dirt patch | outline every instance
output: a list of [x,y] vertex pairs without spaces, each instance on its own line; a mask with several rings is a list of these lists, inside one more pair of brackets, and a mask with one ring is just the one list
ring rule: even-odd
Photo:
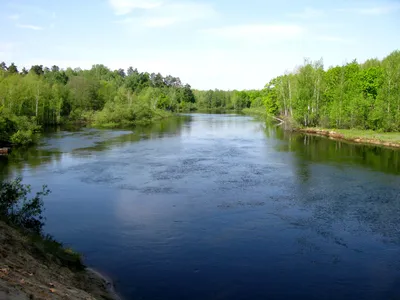
[[87,300],[102,299],[119,299],[112,291],[110,282],[103,277],[89,269],[81,271],[73,271],[66,267],[60,262],[51,260],[37,254],[34,246],[29,238],[13,228],[0,221],[0,299],[9,300],[29,300],[34,299],[38,300],[57,299],[83,299]]

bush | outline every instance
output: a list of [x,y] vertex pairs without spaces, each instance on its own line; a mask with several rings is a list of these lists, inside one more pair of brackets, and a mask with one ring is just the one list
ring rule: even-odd
[[12,144],[17,145],[25,146],[31,144],[35,143],[36,139],[35,135],[34,134],[31,130],[25,131],[18,130],[16,133],[12,134],[10,140]]
[[22,184],[22,180],[19,176],[17,179],[7,182],[0,182],[0,219],[21,230],[24,234],[29,233],[27,236],[31,242],[31,245],[36,255],[44,259],[53,261],[72,270],[83,270],[85,267],[82,262],[82,258],[80,254],[69,248],[65,248],[62,244],[56,241],[52,236],[43,234],[42,230],[44,223],[44,219],[42,215],[43,209],[43,197],[50,193],[46,186],[32,198],[28,199],[28,196],[31,192],[31,186]]
[[26,145],[31,144],[36,142],[38,135],[37,133],[42,129],[37,123],[35,118],[29,118],[25,116],[18,116],[12,115],[4,109],[0,109],[0,143],[7,144],[11,143],[15,145]]
[[37,133],[41,131],[41,126],[37,124],[37,121],[35,117],[28,118],[27,116],[13,116],[13,119],[16,124],[18,130],[25,131],[32,131],[33,133]]
[[109,103],[105,105],[104,110],[95,112],[93,126],[109,127],[128,126],[139,124],[144,124],[151,123],[157,116],[156,110],[152,109],[146,104],[135,104],[131,106],[120,104]]
[[41,233],[44,224],[42,215],[43,209],[43,200],[42,198],[50,193],[46,186],[43,186],[42,191],[36,193],[34,197],[28,200],[28,196],[31,192],[31,186],[22,184],[22,179],[19,177],[13,181],[4,181],[0,182],[0,217],[4,220],[24,229],[37,233]]
[[0,143],[9,143],[10,141],[10,136],[17,131],[17,124],[12,120],[6,116],[5,116],[2,114],[0,114]]

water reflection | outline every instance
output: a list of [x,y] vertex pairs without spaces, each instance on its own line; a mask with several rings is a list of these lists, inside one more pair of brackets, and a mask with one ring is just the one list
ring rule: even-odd
[[[291,165],[296,180],[287,183],[287,187],[293,191],[295,203],[307,210],[310,214],[301,218],[290,216],[284,217],[289,220],[307,228],[312,228],[320,235],[326,238],[332,239],[334,243],[345,247],[355,242],[343,237],[357,233],[358,237],[370,231],[378,236],[382,241],[398,244],[400,243],[399,227],[400,221],[400,178],[394,175],[400,174],[400,151],[375,146],[354,144],[331,140],[326,138],[286,132],[276,129],[268,128],[265,133],[269,137],[273,136],[284,141],[275,147],[279,151],[294,153]],[[366,168],[375,172],[365,172]],[[395,263],[400,267],[398,259]]]
[[190,130],[190,126],[185,128],[185,124],[190,123],[191,116],[187,115],[163,120],[147,126],[140,126],[136,127],[132,130],[110,130],[102,129],[68,127],[68,131],[63,128],[46,128],[39,146],[12,149],[13,150],[9,156],[0,157],[0,178],[8,178],[17,176],[25,168],[35,169],[47,164],[58,162],[62,159],[69,156],[64,153],[71,153],[72,156],[83,157],[94,151],[104,151],[116,147],[121,147],[127,144],[143,140],[159,139],[164,137],[175,136],[179,136],[183,130]]
[[21,171],[25,168],[29,168],[34,169],[50,163],[60,161],[62,157],[62,153],[55,151],[51,150],[51,151],[33,147],[29,147],[31,148],[14,149],[9,156],[5,157],[0,157],[0,179],[4,179],[20,175]]
[[265,131],[267,136],[272,136],[287,142],[280,144],[275,148],[279,151],[289,151],[294,153],[299,159],[317,163],[330,163],[360,166],[376,171],[394,174],[400,174],[400,151],[397,149],[385,148],[380,146],[356,144],[333,140],[323,137],[282,131],[280,128],[268,127]]

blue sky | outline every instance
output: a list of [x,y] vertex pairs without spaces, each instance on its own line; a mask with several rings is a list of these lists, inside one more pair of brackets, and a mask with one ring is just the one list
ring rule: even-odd
[[137,67],[139,71],[160,72],[164,75],[171,74],[199,89],[241,89],[262,88],[270,79],[287,71],[291,71],[306,58],[316,59],[323,58],[325,67],[345,63],[356,58],[359,62],[373,57],[381,58],[400,47],[400,0],[349,1],[295,0],[219,0],[215,1],[205,0],[84,0],[55,1],[51,0],[0,0],[0,61],[13,62],[22,67],[37,64],[89,68],[94,64],[104,64],[113,69],[120,68]]

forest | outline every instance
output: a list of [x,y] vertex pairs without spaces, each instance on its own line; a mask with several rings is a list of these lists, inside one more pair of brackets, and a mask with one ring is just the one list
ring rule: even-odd
[[209,108],[224,106],[231,109],[251,108],[250,112],[261,112],[285,120],[293,126],[302,127],[317,127],[343,129],[351,129],[372,130],[384,132],[395,132],[400,131],[400,51],[396,50],[382,60],[376,59],[370,59],[361,64],[354,60],[341,66],[330,67],[325,71],[322,59],[315,61],[305,59],[303,64],[295,68],[292,72],[287,72],[269,81],[261,91],[224,92],[218,91],[195,92],[196,103]]
[[89,124],[96,126],[127,126],[140,123],[145,123],[168,116],[168,113],[190,110],[195,100],[191,87],[187,84],[183,85],[179,78],[170,76],[164,77],[159,74],[140,73],[137,69],[128,68],[127,73],[122,69],[113,71],[102,65],[94,65],[90,70],[72,69],[61,70],[57,65],[49,68],[38,65],[32,66],[29,71],[23,68],[19,73],[18,67],[13,64],[7,67],[4,62],[0,66],[0,143],[26,144],[34,142],[35,132],[39,132],[42,127],[68,123]]
[[132,67],[126,69],[112,70],[103,65],[94,65],[88,70],[68,68],[64,70],[55,65],[50,68],[35,64],[28,70],[24,68],[20,70],[13,62],[7,66],[4,62],[0,64],[0,144],[27,144],[35,142],[36,135],[43,127],[69,123],[111,127],[126,126],[150,122],[170,116],[172,113],[194,111],[236,111],[255,112],[279,118],[299,127],[347,128],[368,129],[387,132],[392,131],[400,131],[400,51],[396,50],[383,59],[370,59],[361,64],[356,61],[324,69],[323,60],[312,61],[305,59],[303,64],[288,72],[271,80],[261,90],[230,91],[214,90],[202,91],[192,89],[189,84],[183,84],[179,78],[169,75],[164,77],[159,73],[140,72]]

